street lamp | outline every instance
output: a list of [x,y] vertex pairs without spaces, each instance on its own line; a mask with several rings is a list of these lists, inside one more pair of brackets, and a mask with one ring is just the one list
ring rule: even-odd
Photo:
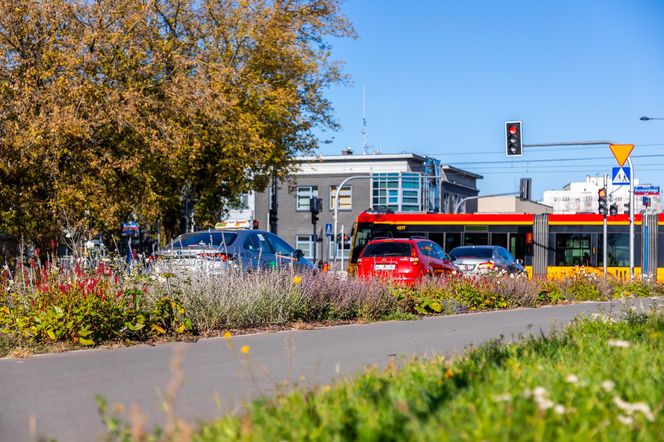
[[642,121],[657,120],[664,120],[664,118],[654,117],[653,117],[644,116],[640,117],[641,122]]

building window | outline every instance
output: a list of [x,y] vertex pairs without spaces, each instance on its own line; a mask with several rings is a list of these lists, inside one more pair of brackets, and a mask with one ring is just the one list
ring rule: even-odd
[[343,241],[339,232],[337,241],[334,241],[333,237],[330,237],[328,241],[329,258],[334,260],[335,256],[335,247],[337,247],[337,253],[336,258],[341,259],[342,255],[345,260],[349,259],[351,251],[351,237],[349,233],[344,234]]
[[296,190],[296,211],[310,211],[310,198],[318,197],[318,190],[317,186],[298,186]]
[[305,258],[309,259],[313,259],[313,244],[312,235],[296,235],[296,249],[302,250]]
[[372,176],[372,208],[384,208],[399,211],[409,212],[422,210],[422,199],[421,176],[417,173],[379,173]]
[[[338,210],[352,210],[352,188],[350,185],[346,185],[341,188],[339,195],[339,203]],[[338,186],[330,186],[330,210],[333,211],[335,207],[335,197],[336,191]]]
[[557,234],[555,242],[556,246],[556,260],[555,265],[564,266],[587,266],[591,265],[591,234]]
[[248,193],[242,193],[239,197],[237,204],[232,205],[228,208],[231,210],[245,210],[249,208],[249,202],[250,194]]

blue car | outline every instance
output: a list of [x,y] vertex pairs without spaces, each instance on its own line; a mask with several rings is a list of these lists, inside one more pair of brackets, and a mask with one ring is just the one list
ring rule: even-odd
[[234,269],[244,271],[248,271],[264,269],[294,269],[299,270],[314,269],[313,263],[305,258],[301,250],[296,250],[278,236],[263,230],[211,230],[207,230],[182,234],[176,238],[167,246],[156,253],[152,270],[157,273],[179,273],[184,272],[221,273]]

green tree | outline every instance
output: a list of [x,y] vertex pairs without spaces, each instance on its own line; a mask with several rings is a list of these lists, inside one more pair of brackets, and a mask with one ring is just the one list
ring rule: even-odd
[[197,221],[214,223],[224,201],[233,201],[240,192],[264,189],[271,174],[286,175],[295,155],[310,152],[317,144],[314,128],[336,128],[330,104],[323,95],[326,87],[346,80],[331,57],[330,38],[355,36],[351,25],[340,12],[339,0],[0,0],[0,228],[36,241],[57,235],[65,226],[111,232],[133,212],[143,224],[155,222],[159,217],[175,220],[182,204],[182,188],[189,185],[196,200]]

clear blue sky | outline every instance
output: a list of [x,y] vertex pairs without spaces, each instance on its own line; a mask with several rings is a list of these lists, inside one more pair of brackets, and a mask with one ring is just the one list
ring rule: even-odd
[[345,71],[352,76],[352,85],[328,90],[342,130],[322,135],[333,142],[319,146],[321,154],[335,154],[348,145],[361,154],[362,136],[362,89],[365,85],[369,148],[387,153],[412,152],[434,156],[447,163],[484,175],[479,185],[482,194],[515,191],[521,176],[533,177],[533,198],[541,198],[543,190],[559,189],[570,181],[583,181],[586,175],[609,173],[616,164],[608,147],[526,148],[523,158],[512,160],[504,156],[504,121],[522,119],[525,143],[607,139],[615,142],[637,144],[631,156],[638,180],[664,186],[664,121],[639,121],[642,115],[664,118],[664,0],[493,1],[401,0],[347,0],[342,9],[354,24],[360,38],[333,42],[333,56],[345,62]]

